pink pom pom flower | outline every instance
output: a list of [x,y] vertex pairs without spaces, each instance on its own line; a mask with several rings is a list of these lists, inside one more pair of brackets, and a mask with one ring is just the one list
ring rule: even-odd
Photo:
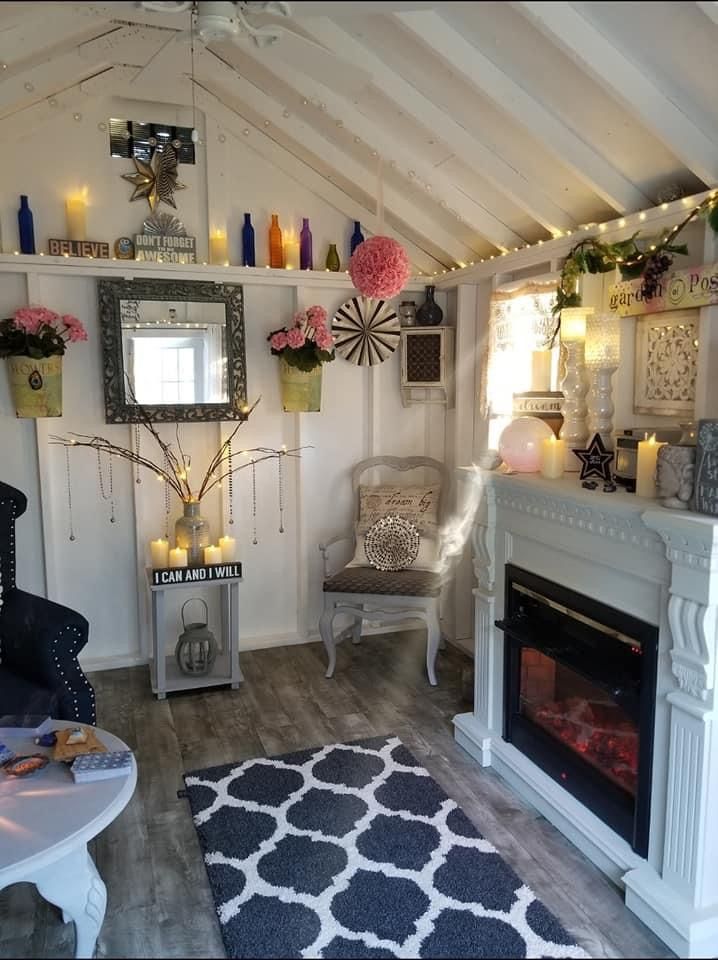
[[391,299],[400,293],[409,279],[411,272],[410,262],[404,248],[396,241],[386,236],[376,236],[370,238],[357,246],[349,262],[349,274],[356,289],[364,296],[376,299]]
[[289,330],[286,336],[288,346],[294,349],[298,349],[305,345],[306,339],[304,332],[300,328],[296,327]]

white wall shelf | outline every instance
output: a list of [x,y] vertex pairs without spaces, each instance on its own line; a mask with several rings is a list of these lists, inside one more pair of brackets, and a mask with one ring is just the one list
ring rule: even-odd
[[[232,265],[218,266],[203,263],[189,264],[164,264],[143,261],[54,256],[44,255],[0,254],[0,273],[41,273],[49,275],[112,277],[148,277],[242,283],[246,285],[299,287],[303,286],[344,290],[348,297],[354,289],[347,273],[322,270],[303,271]],[[416,278],[408,282],[406,290],[416,291],[425,289],[425,278]]]

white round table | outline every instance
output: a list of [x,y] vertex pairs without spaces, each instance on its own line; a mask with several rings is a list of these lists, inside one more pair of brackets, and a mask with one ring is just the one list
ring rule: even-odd
[[[9,776],[0,771],[0,890],[16,882],[32,882],[44,898],[60,908],[65,922],[74,921],[76,935],[75,958],[92,958],[104,917],[106,904],[106,888],[87,849],[87,843],[116,818],[132,798],[137,778],[137,767],[133,756],[131,771],[125,777],[75,784],[68,764],[52,762],[39,772],[23,779]],[[52,750],[37,746],[31,737],[5,737],[5,744],[18,755],[36,753],[51,755]],[[129,749],[120,739],[105,731],[94,727],[98,739],[111,751]],[[54,721],[53,729],[78,726],[72,722]]]

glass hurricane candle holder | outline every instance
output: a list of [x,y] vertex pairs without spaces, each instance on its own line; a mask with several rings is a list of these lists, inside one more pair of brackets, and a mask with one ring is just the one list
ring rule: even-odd
[[589,436],[599,433],[606,449],[613,449],[613,418],[614,410],[611,378],[619,366],[620,346],[620,330],[618,316],[603,315],[589,316],[586,321],[586,365],[588,369],[591,386],[589,398],[589,413],[588,418]]
[[580,465],[572,450],[585,448],[588,438],[587,409],[586,398],[589,388],[585,364],[586,318],[593,314],[593,308],[565,308],[561,313],[561,342],[565,352],[565,375],[561,383],[563,398],[561,409],[563,421],[559,436],[565,443],[565,469],[570,472],[578,472]]

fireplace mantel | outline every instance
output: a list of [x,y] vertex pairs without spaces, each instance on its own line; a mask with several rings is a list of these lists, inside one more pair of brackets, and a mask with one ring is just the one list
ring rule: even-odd
[[[715,696],[718,596],[718,521],[694,513],[670,510],[633,494],[583,490],[576,475],[552,482],[535,475],[511,475],[468,468],[459,471],[461,483],[480,488],[480,502],[472,533],[475,581],[475,711],[455,717],[455,737],[482,765],[491,765],[626,891],[626,903],[681,957],[713,957],[718,956],[718,781],[718,737]],[[660,628],[649,857],[642,859],[604,823],[502,737],[503,705],[503,638],[494,623],[504,610],[504,568],[509,562],[627,612]]]

